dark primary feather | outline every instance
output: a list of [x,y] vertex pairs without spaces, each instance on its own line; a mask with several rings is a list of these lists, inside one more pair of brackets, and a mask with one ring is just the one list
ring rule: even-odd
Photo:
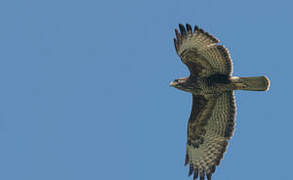
[[194,170],[194,174],[193,178],[194,180],[197,179],[198,175],[198,169],[196,169]]
[[210,180],[211,180],[211,178],[212,174],[210,173],[208,174],[207,175],[207,179]]
[[189,170],[188,176],[191,176],[192,175],[194,170],[193,165],[190,165]]
[[185,28],[182,24],[179,24],[179,28],[182,36],[185,38],[187,34]]
[[192,34],[192,27],[188,24],[186,24],[188,34]]
[[204,180],[205,174],[206,173],[202,172],[200,174],[200,180]]

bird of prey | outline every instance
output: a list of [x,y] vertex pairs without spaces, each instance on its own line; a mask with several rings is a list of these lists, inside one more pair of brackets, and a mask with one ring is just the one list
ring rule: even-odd
[[236,109],[233,91],[238,90],[263,91],[268,90],[270,83],[267,77],[263,76],[255,77],[236,77],[232,76],[232,62],[228,50],[222,45],[218,45],[219,41],[214,37],[196,26],[193,28],[188,24],[185,25],[179,24],[179,31],[175,28],[176,37],[174,41],[176,51],[182,61],[188,68],[190,72],[189,77],[180,78],[171,82],[170,85],[178,89],[188,92],[192,94],[192,109],[188,123],[187,134],[187,139],[185,165],[189,165],[189,176],[193,174],[193,179],[200,177],[200,180],[204,180],[205,176],[209,180],[219,164],[227,147],[228,140],[232,137],[235,123],[235,115]]

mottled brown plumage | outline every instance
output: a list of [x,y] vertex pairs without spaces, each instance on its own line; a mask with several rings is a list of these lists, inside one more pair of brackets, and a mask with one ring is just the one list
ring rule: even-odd
[[236,110],[233,90],[246,90],[261,91],[268,90],[269,86],[269,81],[265,76],[255,77],[232,77],[232,61],[228,51],[223,45],[218,45],[219,41],[214,37],[196,26],[193,28],[188,24],[184,27],[181,23],[179,26],[180,33],[176,28],[175,31],[176,37],[174,40],[175,49],[182,61],[188,68],[191,76],[178,79],[169,84],[181,90],[192,93],[192,109],[188,123],[187,134],[187,141],[185,165],[189,164],[189,176],[193,175],[193,179],[205,180],[205,176],[209,180],[219,164],[228,145],[228,141],[232,136],[235,123],[235,112]]

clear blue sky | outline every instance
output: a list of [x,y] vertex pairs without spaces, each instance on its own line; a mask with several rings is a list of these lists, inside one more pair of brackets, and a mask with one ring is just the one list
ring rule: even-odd
[[198,25],[218,38],[230,50],[234,65],[234,75],[243,76],[267,75],[272,82],[270,92],[236,92],[237,107],[236,130],[224,158],[213,177],[216,180],[278,179],[287,180],[291,179],[293,146],[292,145],[292,65],[293,18],[292,2],[288,0],[273,1],[255,0],[238,1],[232,0],[149,0],[145,1],[131,0],[115,1],[87,0],[79,1],[52,0],[48,1],[34,0],[1,0],[0,5],[0,168],[0,179],[7,180],[138,180],[163,179],[174,180],[187,179],[187,168],[183,166],[185,154],[186,128],[191,106],[191,95],[169,87],[169,81],[188,75],[187,68],[182,64],[176,54],[173,46],[174,28],[180,23],[189,23]]

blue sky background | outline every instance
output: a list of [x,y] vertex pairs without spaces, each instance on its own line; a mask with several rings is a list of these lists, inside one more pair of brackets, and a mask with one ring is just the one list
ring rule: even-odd
[[150,0],[146,1],[130,0],[117,1],[71,0],[52,0],[48,1],[32,0],[1,0],[0,5],[0,159],[0,179],[7,180],[99,180],[106,179],[136,180],[163,179],[174,180],[187,179],[187,169],[184,165],[187,120],[191,109],[191,95],[169,87],[169,81],[188,75],[188,70],[180,61],[175,52],[173,45],[174,29],[181,23],[195,24],[217,37],[230,50],[234,63],[234,75],[248,76],[267,75],[272,82],[270,92],[236,92],[237,108],[236,131],[229,144],[228,151],[213,177],[216,180],[278,179],[289,180],[293,162],[292,127],[292,79],[293,3],[288,0],[271,1],[198,0],[172,0],[164,1]]

